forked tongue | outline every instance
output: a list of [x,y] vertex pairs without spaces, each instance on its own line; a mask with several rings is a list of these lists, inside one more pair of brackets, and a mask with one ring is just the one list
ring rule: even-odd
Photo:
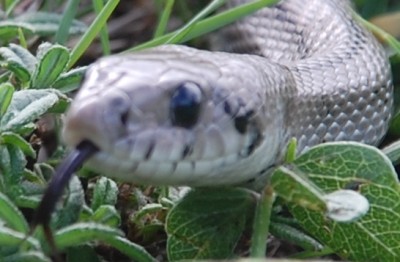
[[62,195],[64,189],[69,182],[74,172],[89,158],[100,150],[91,142],[86,140],[82,142],[72,151],[69,154],[57,168],[53,177],[45,192],[41,201],[35,213],[35,214],[29,235],[32,234],[38,225],[42,225],[44,232],[46,238],[54,252],[56,251],[53,235],[50,228],[50,222],[51,216],[59,199]]

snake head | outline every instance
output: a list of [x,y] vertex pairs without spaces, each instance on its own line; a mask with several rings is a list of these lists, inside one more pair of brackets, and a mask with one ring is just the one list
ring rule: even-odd
[[[100,150],[87,163],[89,167],[108,176],[127,181],[146,184],[181,185],[198,186],[236,184],[249,180],[249,165],[255,174],[261,171],[271,162],[265,153],[258,152],[261,147],[270,147],[272,153],[276,150],[278,139],[272,131],[267,140],[264,136],[268,129],[265,122],[272,126],[277,125],[276,120],[265,119],[264,109],[265,95],[262,90],[262,83],[257,83],[260,72],[252,69],[252,63],[231,58],[231,55],[202,51],[180,46],[166,46],[129,55],[108,57],[98,61],[88,70],[80,91],[76,97],[66,117],[63,135],[65,141],[69,146],[74,147],[83,141],[91,141]],[[260,87],[251,90],[251,86]]]

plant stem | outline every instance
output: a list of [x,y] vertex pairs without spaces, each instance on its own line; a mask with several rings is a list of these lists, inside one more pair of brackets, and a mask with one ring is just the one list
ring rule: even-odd
[[264,258],[266,253],[267,245],[267,240],[269,231],[270,219],[272,207],[275,197],[274,191],[270,185],[267,185],[264,189],[262,193],[261,197],[257,204],[254,221],[253,227],[253,231],[251,243],[250,256],[252,258]]

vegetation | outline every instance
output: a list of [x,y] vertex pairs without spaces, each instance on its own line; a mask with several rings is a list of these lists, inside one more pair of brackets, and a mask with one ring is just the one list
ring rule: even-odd
[[[316,258],[327,256],[356,261],[397,261],[400,256],[400,188],[394,166],[400,161],[400,142],[395,142],[400,132],[400,116],[394,115],[390,132],[380,149],[356,143],[333,143],[317,146],[301,156],[295,156],[295,141],[288,147],[287,164],[278,167],[272,176],[270,185],[265,188],[261,195],[239,188],[200,189],[192,190],[182,198],[175,188],[146,187],[121,183],[99,176],[84,168],[71,181],[52,219],[54,238],[59,254],[52,257],[54,251],[45,238],[41,227],[29,235],[33,213],[57,165],[66,153],[66,148],[57,142],[62,116],[71,100],[68,95],[77,88],[86,69],[86,62],[115,51],[132,51],[166,43],[190,42],[195,45],[203,44],[193,39],[223,26],[274,1],[270,0],[259,0],[236,9],[213,14],[224,1],[214,0],[195,14],[189,6],[190,1],[179,0],[157,1],[105,1],[49,0],[26,7],[30,1],[18,0],[1,0],[0,47],[0,261],[48,261],[59,258],[68,261],[150,261],[211,258],[262,257],[266,254],[273,257]],[[151,20],[154,33],[152,40],[120,48],[107,31],[106,20],[116,21],[123,11],[117,5],[145,9],[151,18],[141,17],[141,22]],[[356,4],[362,16],[368,18],[400,10],[400,4],[395,1],[357,0]],[[400,80],[400,43],[392,36],[367,23],[392,49],[391,61],[397,87]],[[174,21],[187,21],[173,33],[166,33],[168,26]],[[151,39],[147,29],[136,34],[138,39],[142,33]],[[200,8],[199,1],[193,1],[191,7]],[[267,239],[269,231],[274,237]],[[154,9],[157,15],[151,19]]]

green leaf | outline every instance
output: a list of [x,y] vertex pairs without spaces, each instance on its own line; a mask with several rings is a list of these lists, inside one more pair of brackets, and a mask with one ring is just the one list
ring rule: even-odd
[[21,29],[23,29],[24,34],[31,33],[34,31],[33,27],[26,23],[17,22],[13,21],[5,20],[4,21],[0,21],[0,39],[5,42],[9,42],[12,38],[17,38]]
[[9,49],[12,50],[14,54],[15,54],[20,58],[23,63],[25,68],[27,68],[31,75],[33,73],[36,67],[37,61],[36,57],[30,53],[27,49],[19,45],[13,44],[12,43],[9,45]]
[[173,261],[177,260],[206,259],[225,259],[233,256],[233,251],[244,229],[246,219],[251,210],[255,201],[254,197],[246,190],[234,188],[214,188],[210,189],[196,189],[189,192],[169,213],[166,222],[166,230],[168,235],[167,250],[169,260]]
[[67,257],[66,261],[83,261],[98,262],[102,262],[98,256],[92,246],[87,245],[83,245],[81,246],[73,247],[69,247],[66,251],[66,257]]
[[80,213],[79,220],[79,221],[83,222],[87,222],[92,219],[91,218],[93,214],[94,213],[92,209],[85,204],[82,207],[82,209]]
[[7,196],[0,192],[0,211],[1,209],[0,216],[1,220],[5,222],[7,226],[13,229],[23,233],[27,233],[29,229],[28,225],[23,215],[19,210]]
[[11,49],[7,47],[0,47],[0,55],[2,59],[0,61],[0,66],[5,68],[11,71],[15,75],[18,80],[24,83],[29,81],[31,77],[31,74],[28,67],[27,66],[18,54],[17,54]]
[[8,247],[16,246],[20,246],[22,249],[22,246],[28,246],[33,249],[36,250],[40,250],[40,245],[38,241],[34,238],[30,237],[26,237],[26,234],[4,227],[0,226],[0,246],[3,247],[10,246]]
[[78,89],[84,75],[87,69],[86,65],[85,67],[81,67],[73,69],[67,72],[61,74],[54,84],[53,82],[52,87],[64,93],[67,93],[75,90]]
[[21,182],[23,178],[25,166],[27,162],[24,154],[20,148],[16,146],[11,144],[7,145],[0,145],[0,170],[2,175],[1,178],[4,179],[5,184],[3,185],[2,192],[4,192],[9,196],[18,196],[21,191]]
[[[3,41],[7,41],[18,36],[18,30],[22,29],[25,35],[31,34],[35,34],[41,36],[47,36],[54,35],[57,31],[63,15],[53,13],[41,12],[27,12],[22,15],[16,18],[12,19],[8,19],[0,22],[0,37]],[[87,27],[84,23],[74,20],[69,30],[69,34],[78,34],[86,32]]]
[[[58,30],[60,23],[62,19],[62,14],[51,13],[45,12],[27,12],[22,15],[15,18],[15,21],[27,23],[33,27],[35,34],[46,35],[53,35]],[[79,34],[83,33],[87,30],[87,26],[84,23],[77,20],[73,20],[71,25],[69,29],[69,34]]]
[[292,162],[296,157],[297,151],[297,140],[296,138],[292,138],[289,142],[288,147],[287,145],[287,150],[285,158],[285,162],[288,163]]
[[142,218],[144,221],[149,216],[154,216],[155,213],[158,213],[165,209],[161,204],[155,203],[151,203],[146,205],[136,212],[134,216],[134,220],[136,225],[145,226],[145,223],[141,222]]
[[93,215],[91,217],[91,221],[99,223],[113,227],[117,227],[121,222],[121,219],[119,214],[115,207],[111,205],[101,205],[101,206],[97,208]]
[[287,167],[280,167],[276,170],[275,170],[271,176],[270,182],[272,187],[277,194],[284,199],[289,202],[295,203],[306,208],[320,211],[325,213],[326,209],[326,204],[323,198],[324,193],[311,181],[307,177],[306,175],[301,173],[300,171],[296,170],[295,166],[289,166]]
[[65,69],[69,61],[69,53],[68,49],[62,46],[57,44],[53,45],[49,43],[44,43],[40,45],[37,57],[39,58],[39,62],[33,75],[31,83],[31,87],[38,89],[49,88],[57,79],[60,75]]
[[126,255],[134,261],[141,262],[154,262],[158,261],[147,252],[143,247],[131,242],[125,238],[118,236],[108,240],[107,243],[117,249],[122,253]]
[[55,242],[57,247],[61,250],[71,246],[75,246],[96,241],[102,241],[106,243],[110,240],[118,236],[122,236],[123,234],[121,231],[104,225],[95,223],[78,223],[71,226],[66,227],[56,232],[54,236]]
[[[68,108],[72,100],[66,96],[62,95],[64,96],[58,97],[61,98],[57,101],[58,102],[51,107],[50,107],[46,113],[60,114],[65,113],[65,112]],[[62,93],[57,93],[60,94]],[[48,90],[47,88],[46,90]]]
[[31,123],[45,113],[58,104],[68,99],[62,94],[58,91],[54,89],[47,89],[45,90],[23,90],[15,92],[13,98],[7,111],[3,117],[0,121],[0,131],[12,131],[17,132],[25,127],[24,126]]
[[0,119],[1,119],[3,115],[4,115],[8,108],[10,103],[11,103],[12,97],[15,89],[14,88],[10,83],[7,82],[5,83],[0,84]]
[[306,230],[323,244],[329,247],[343,258],[356,261],[398,261],[400,254],[400,246],[396,243],[400,243],[400,191],[397,176],[389,159],[374,147],[352,142],[339,142],[337,143],[329,143],[317,146],[311,149],[294,161],[288,168],[293,172],[300,174],[306,174],[311,181],[325,193],[334,192],[340,190],[352,190],[364,196],[369,201],[369,212],[364,216],[353,223],[338,223],[326,217],[324,212],[307,209],[297,205],[289,205],[292,214]]
[[28,252],[20,252],[16,254],[3,258],[2,259],[3,262],[51,262],[51,259],[47,257],[41,252],[34,251],[30,251]]
[[270,230],[271,234],[278,238],[278,239],[287,241],[301,247],[306,250],[321,250],[323,247],[320,243],[311,237],[305,234],[305,233],[294,227],[286,224],[274,222],[271,222],[270,226]]
[[12,144],[18,147],[28,156],[35,158],[36,154],[35,150],[32,147],[29,142],[27,142],[24,138],[19,135],[15,133],[9,132],[5,132],[0,135],[1,139],[4,144]]
[[112,180],[105,177],[101,177],[97,182],[94,189],[93,193],[93,197],[91,207],[94,211],[99,207],[102,205],[115,205],[117,201],[118,193],[118,188],[116,183]]
[[46,256],[41,252],[34,251],[31,251],[27,252],[20,252],[16,254],[3,258],[2,262],[51,262],[51,259]]
[[51,223],[57,228],[61,228],[71,224],[77,221],[80,215],[80,211],[81,211],[84,204],[85,204],[84,193],[81,182],[77,176],[73,176],[68,186],[68,192],[66,193],[66,197],[61,208],[54,214],[54,218]]

